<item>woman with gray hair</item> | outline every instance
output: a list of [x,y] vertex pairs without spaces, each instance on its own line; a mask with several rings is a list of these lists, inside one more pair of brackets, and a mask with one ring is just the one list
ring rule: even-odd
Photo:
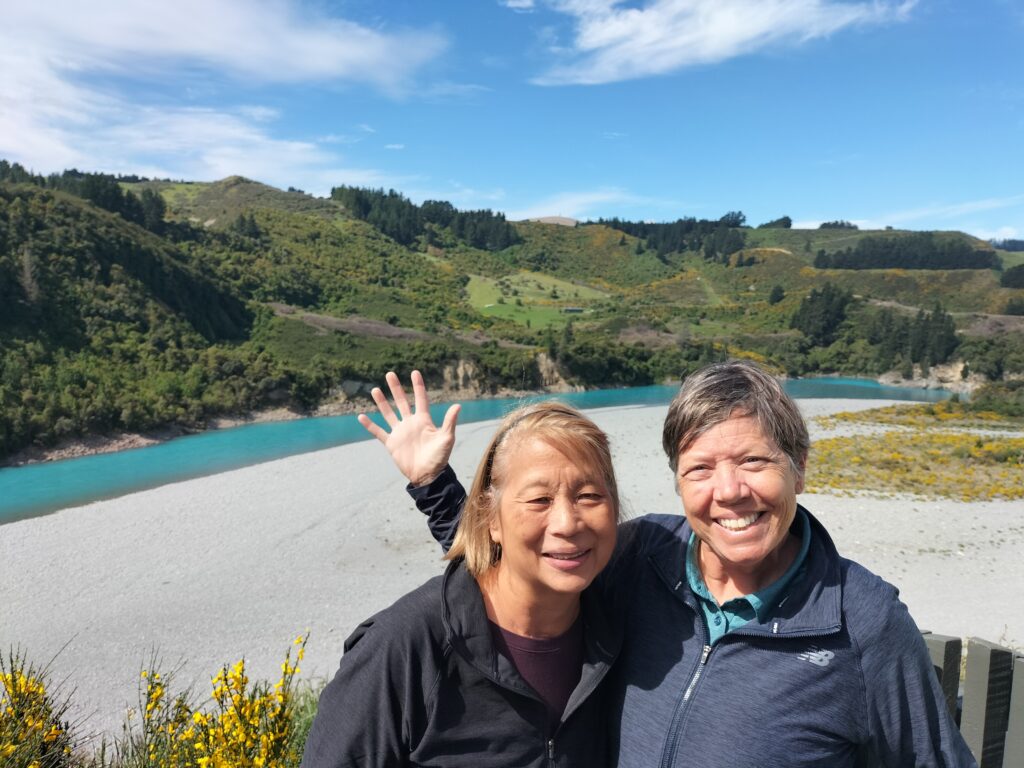
[[[554,403],[540,403],[515,410],[503,420],[482,459],[451,546],[447,571],[364,623],[348,638],[338,672],[323,691],[301,763],[308,768],[363,766],[555,766],[600,765],[608,759],[602,684],[618,651],[620,637],[610,629],[601,601],[589,588],[614,551],[619,510],[618,493],[606,434],[575,409]],[[408,429],[417,422],[403,396],[396,398],[401,421],[384,401],[380,407],[390,426]],[[372,424],[371,431],[387,445],[394,435]],[[420,431],[420,446],[429,445],[438,432]],[[425,403],[422,379],[418,379],[418,402]],[[415,463],[402,470],[417,477]],[[420,418],[430,421],[424,405]]]
[[[610,763],[622,766],[693,766],[731,768],[762,766],[976,766],[946,706],[921,635],[893,587],[858,564],[840,556],[826,530],[795,498],[803,489],[809,446],[808,431],[796,405],[774,378],[752,362],[736,361],[708,365],[687,378],[668,409],[662,441],[686,515],[647,515],[624,524],[615,558],[595,585],[615,609],[624,631],[623,647],[609,683],[608,722],[614,741]],[[413,493],[442,544],[461,503],[461,488],[447,464],[448,452],[419,455],[433,481]]]

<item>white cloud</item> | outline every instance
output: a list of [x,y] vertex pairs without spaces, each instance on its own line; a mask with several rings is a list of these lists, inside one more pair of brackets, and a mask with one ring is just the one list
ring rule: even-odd
[[456,180],[449,180],[447,186],[441,187],[427,187],[415,186],[407,187],[406,195],[413,201],[421,204],[424,200],[442,200],[450,202],[457,208],[463,210],[487,208],[495,209],[496,205],[505,199],[505,192],[503,188],[485,189],[479,189],[468,186]]
[[[830,0],[649,0],[638,7],[620,0],[548,0],[554,9],[573,18],[575,29],[574,41],[566,62],[557,65],[534,81],[546,85],[607,83],[667,73],[691,66],[715,63],[774,45],[795,44],[828,36],[848,26],[887,23],[906,18],[917,0],[847,3]],[[555,53],[564,53],[564,49],[556,48]]]
[[551,216],[561,216],[583,220],[599,215],[595,212],[599,207],[605,210],[611,205],[629,202],[636,202],[637,198],[621,189],[609,188],[594,191],[580,192],[567,192],[546,198],[524,208],[507,211],[507,219],[514,221]]
[[[888,226],[899,229],[904,228],[946,230],[957,230],[969,232],[982,239],[1014,237],[1018,229],[1011,226],[997,226],[990,221],[983,223],[976,220],[974,215],[1016,208],[1020,209],[1020,213],[1012,217],[1019,218],[1024,212],[1024,194],[1003,197],[989,198],[953,203],[938,203],[885,213],[875,216],[849,220],[862,229],[883,229]],[[825,219],[794,221],[793,229],[816,229]]]
[[[241,81],[249,88],[286,83],[364,83],[389,93],[401,93],[419,68],[439,54],[447,43],[437,31],[384,32],[326,15],[294,0],[180,0],[176,2],[101,0],[84,4],[67,0],[49,0],[43,3],[5,3],[0,34],[0,155],[43,173],[72,167],[206,180],[237,173],[281,186],[293,185],[321,193],[338,183],[394,184],[399,180],[371,169],[350,168],[322,145],[351,143],[354,137],[332,136],[317,142],[283,140],[271,133],[280,112],[260,104],[225,105],[220,93]],[[374,133],[369,125],[360,125],[361,133]],[[217,107],[181,106],[206,102]]]
[[983,227],[969,230],[974,236],[984,240],[994,240],[1019,239],[1024,236],[1024,231],[1014,226],[1004,226],[993,229]]
[[393,144],[387,144],[383,147],[388,150],[404,150],[406,145],[399,143],[395,143]]
[[1007,197],[997,198],[987,198],[950,204],[946,203],[936,204],[895,212],[883,216],[878,219],[887,224],[893,224],[927,220],[947,220],[959,218],[969,214],[1006,208],[1020,205],[1024,205],[1024,193]]
[[535,6],[535,0],[499,0],[500,4],[512,10],[519,12],[530,12],[534,10]]
[[275,109],[263,106],[255,105],[250,106],[240,106],[237,110],[240,114],[256,122],[269,122],[280,118],[280,112]]
[[437,102],[466,101],[491,90],[489,87],[477,84],[439,81],[418,90],[417,94],[419,98],[428,101]]
[[63,73],[99,71],[133,74],[163,72],[166,65],[182,62],[265,82],[357,81],[389,88],[398,87],[421,66],[438,55],[447,45],[440,33],[411,30],[388,34],[308,9],[293,0],[177,0],[171,4],[160,0],[95,0],[86,4],[72,0],[51,0],[41,3],[5,3],[3,44],[23,50],[42,50],[51,69]]

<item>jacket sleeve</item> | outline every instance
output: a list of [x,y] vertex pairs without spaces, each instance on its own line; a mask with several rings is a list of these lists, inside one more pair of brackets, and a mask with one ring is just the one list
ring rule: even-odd
[[440,475],[427,485],[418,487],[407,485],[406,490],[412,497],[418,509],[428,517],[428,526],[432,535],[446,553],[452,547],[466,496],[466,492],[450,466],[446,466]]
[[427,687],[423,683],[424,664],[401,636],[401,628],[393,626],[390,632],[379,624],[374,617],[365,622],[348,638],[338,671],[321,694],[316,715],[307,738],[301,768],[339,768],[407,766],[427,711]]
[[890,596],[877,601],[873,614],[877,623],[856,634],[861,647],[861,660],[867,707],[867,726],[872,753],[882,765],[894,767],[913,766],[917,768],[968,768],[977,766],[948,709],[922,636],[894,587],[883,583]]

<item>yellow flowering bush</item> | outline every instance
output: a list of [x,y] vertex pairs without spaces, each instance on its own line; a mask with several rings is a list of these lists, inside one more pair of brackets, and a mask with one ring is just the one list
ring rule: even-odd
[[212,679],[212,696],[206,708],[193,708],[189,703],[187,694],[168,695],[168,681],[155,669],[143,670],[141,677],[144,684],[141,731],[133,732],[120,762],[121,766],[137,765],[149,768],[177,768],[187,766],[202,768],[277,768],[299,764],[302,744],[293,735],[295,677],[300,671],[299,664],[304,656],[307,635],[295,638],[295,659],[292,663],[292,649],[287,652],[279,680],[272,686],[265,682],[252,682],[247,674],[244,658],[231,666],[224,666]]
[[807,487],[810,492],[849,492],[854,490],[881,493],[909,493],[933,498],[944,497],[968,501],[1024,499],[1024,437],[983,437],[967,433],[913,429],[881,434],[831,438],[815,441],[808,467]]
[[193,706],[189,692],[172,693],[172,675],[158,671],[155,658],[141,673],[139,711],[129,710],[123,737],[89,752],[74,744],[70,726],[63,719],[69,702],[56,703],[48,690],[44,673],[28,665],[23,656],[11,653],[6,661],[0,656],[0,679],[3,685],[0,700],[0,768],[293,768],[300,763],[305,738],[316,711],[316,692],[308,684],[300,687],[296,683],[308,636],[300,634],[286,654],[277,683],[249,680],[244,659],[221,669],[212,679],[212,697],[201,707]]
[[948,400],[935,403],[906,405],[895,405],[855,412],[843,412],[816,419],[817,423],[826,428],[833,428],[842,423],[865,423],[914,427],[931,427],[939,425],[947,428],[976,429],[995,429],[1018,430],[1024,428],[1024,420],[1010,417],[990,411],[968,410],[963,403]]
[[39,670],[28,664],[22,654],[11,651],[6,658],[0,655],[0,766],[7,768],[53,768],[70,765],[72,751],[68,725],[64,720],[67,703],[54,698],[52,692],[47,690],[45,670]]

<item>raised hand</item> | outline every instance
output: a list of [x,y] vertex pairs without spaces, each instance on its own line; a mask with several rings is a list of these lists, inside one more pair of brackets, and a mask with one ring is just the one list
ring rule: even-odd
[[429,402],[423,378],[419,371],[413,371],[411,376],[414,398],[414,411],[410,407],[399,378],[394,372],[387,372],[386,379],[398,416],[392,408],[382,390],[376,387],[372,389],[371,395],[390,431],[380,427],[364,414],[358,416],[359,423],[387,448],[395,464],[412,485],[419,486],[427,484],[437,477],[447,464],[455,441],[455,428],[461,405],[455,404],[448,408],[440,428],[435,425],[429,412]]

